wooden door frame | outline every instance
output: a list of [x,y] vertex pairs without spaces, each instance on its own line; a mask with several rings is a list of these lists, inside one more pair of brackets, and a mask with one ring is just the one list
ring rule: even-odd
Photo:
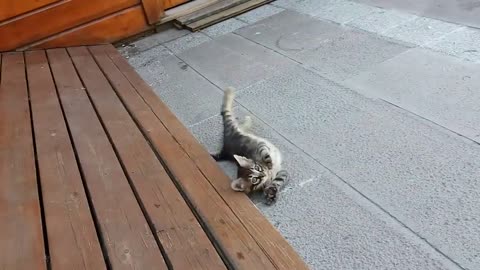
[[164,1],[162,0],[142,0],[142,4],[148,23],[151,25],[158,23],[164,15],[165,14],[165,10]]

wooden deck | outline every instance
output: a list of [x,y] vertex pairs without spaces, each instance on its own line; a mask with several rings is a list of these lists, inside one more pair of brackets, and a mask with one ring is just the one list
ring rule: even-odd
[[0,93],[0,248],[0,270],[43,269],[263,269],[307,269],[304,263],[287,242],[262,215],[244,194],[233,192],[229,186],[229,180],[205,150],[157,97],[149,87],[111,45],[6,53],[1,54]]

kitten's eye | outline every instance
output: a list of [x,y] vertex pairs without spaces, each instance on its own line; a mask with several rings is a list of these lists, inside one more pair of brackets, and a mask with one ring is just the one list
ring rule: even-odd
[[252,184],[256,185],[260,183],[261,179],[257,177],[253,177],[252,180]]

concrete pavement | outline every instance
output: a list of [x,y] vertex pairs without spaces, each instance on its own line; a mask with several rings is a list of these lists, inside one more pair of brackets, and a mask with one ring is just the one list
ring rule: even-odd
[[[237,88],[236,110],[239,116],[252,115],[255,132],[272,140],[284,153],[286,167],[292,175],[292,180],[277,203],[271,207],[265,206],[259,198],[252,198],[258,207],[289,241],[313,269],[480,269],[480,190],[478,186],[480,169],[480,30],[464,25],[420,16],[400,10],[380,8],[370,5],[342,0],[278,0],[273,3],[195,33],[171,30],[150,36],[121,48],[123,54],[179,118],[209,151],[217,151],[220,146],[221,130],[220,106],[224,87],[232,85]],[[231,176],[234,172],[233,165],[220,164]]]

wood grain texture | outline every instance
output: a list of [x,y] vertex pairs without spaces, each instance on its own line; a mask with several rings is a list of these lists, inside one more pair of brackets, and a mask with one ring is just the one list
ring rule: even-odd
[[148,30],[149,27],[145,19],[142,6],[138,5],[137,6],[130,8],[121,11],[94,21],[69,30],[35,43],[27,47],[40,48],[49,48],[97,44],[101,44],[113,42],[119,39],[128,37],[142,32]]
[[165,23],[176,19],[182,16],[184,16],[201,9],[213,3],[221,1],[222,0],[193,0],[176,7],[166,10],[164,16],[161,18],[160,23]]
[[[169,259],[173,269],[227,269],[215,249],[188,206],[178,191],[143,135],[121,102],[110,84],[87,49],[83,47],[69,49],[70,54],[101,119],[108,131],[119,156],[152,223]],[[121,91],[129,91],[130,84],[122,75],[105,54],[92,48],[94,55],[108,78],[115,88]],[[135,111],[140,114],[149,113],[144,111]]]
[[116,1],[106,0],[89,1],[79,0],[70,0],[62,3],[51,8],[40,10],[27,16],[21,16],[7,23],[0,24],[0,35],[1,39],[0,46],[0,51],[6,51],[15,49],[40,40],[79,25],[126,8],[140,4],[140,0],[114,0]]
[[[118,53],[113,47],[108,45],[103,48],[111,59],[132,85],[136,91],[132,89],[128,92],[117,92],[127,107],[145,132],[155,149],[159,154],[201,218],[234,269],[275,269],[274,264],[257,243],[258,240],[252,237],[241,221],[225,202],[226,198],[242,196],[230,190],[223,199],[214,187],[184,151],[177,141],[177,134],[173,136],[164,125],[167,121],[181,123],[170,113],[159,116],[154,107],[149,107],[150,99],[154,98],[159,101],[154,93],[124,59]],[[244,203],[250,206],[257,223],[262,227],[264,222],[269,224],[244,194]],[[226,176],[222,173],[219,177],[226,189],[230,186]],[[216,166],[211,158],[206,158],[207,162]],[[185,129],[180,132],[189,133]],[[269,230],[275,229],[270,225]],[[190,141],[200,147],[198,143]],[[140,107],[144,113],[139,112]],[[206,153],[204,149],[200,150]],[[216,167],[219,173],[220,169]]]
[[12,17],[20,15],[34,10],[56,2],[63,1],[61,0],[26,0],[18,1],[4,0],[0,2],[0,22],[1,22]]
[[164,3],[163,4],[165,9],[174,8],[172,7],[178,6],[184,3],[189,2],[189,0],[163,0]]
[[250,0],[248,1],[238,1],[239,4],[231,7],[220,12],[216,10],[212,10],[210,11],[206,10],[206,16],[200,20],[196,20],[186,25],[186,28],[192,31],[197,31],[201,29],[205,28],[214,24],[230,18],[260,6],[268,3],[273,0]]
[[65,49],[54,49],[47,52],[55,81],[60,97],[76,151],[81,165],[82,172],[94,206],[104,244],[106,248],[109,262],[113,269],[167,269],[165,262],[139,205],[107,136],[100,122],[85,90]]
[[186,25],[205,18],[214,14],[219,13],[223,11],[238,5],[245,2],[250,0],[222,0],[224,1],[219,1],[211,4],[199,10],[190,13],[184,16],[182,16],[176,19],[177,22],[183,25]]
[[165,1],[163,0],[142,0],[142,5],[149,24],[154,24],[160,21],[161,17],[164,15],[165,5],[164,7]]
[[38,164],[44,202],[44,210],[50,253],[50,261],[52,269],[106,269],[105,263],[98,239],[82,181],[57,95],[55,87],[46,56],[44,51],[31,51],[25,53],[34,127]]
[[17,270],[46,269],[46,265],[39,196],[38,192],[34,153],[28,97],[27,84],[25,74],[24,58],[22,53],[9,53],[1,55],[0,112],[0,251],[0,269],[5,270]]
[[[241,239],[246,242],[253,238],[261,249],[274,265],[276,269],[308,269],[303,260],[265,217],[259,211],[245,194],[232,191],[229,185],[230,181],[204,148],[198,142],[188,130],[175,116],[117,51],[112,46],[107,46],[105,50],[116,65],[135,88],[137,92],[159,120],[158,124],[150,126],[139,117],[138,121],[142,123],[142,127],[147,131],[154,147],[159,151],[171,170],[178,173],[177,179],[181,182],[183,188],[189,194],[192,202],[199,211],[203,211],[202,216],[218,238],[220,243]],[[220,213],[232,211],[235,217],[235,222],[242,224],[246,230],[242,229],[238,231],[236,227],[224,225],[229,231],[234,231],[236,235],[230,234],[230,239],[222,239],[223,233],[222,228],[217,227],[220,219]],[[195,163],[195,167],[181,167],[174,165],[182,156],[178,154],[177,160],[169,159],[173,151],[185,153],[185,158],[191,159]],[[237,250],[237,246],[224,243],[223,247],[229,255]],[[215,198],[220,198],[228,207],[214,205]],[[208,210],[217,207],[215,217],[212,219]],[[128,97],[125,101],[127,108],[133,99]],[[252,269],[265,269],[258,264],[254,264]],[[240,235],[244,232],[248,232],[250,237]],[[189,183],[188,179],[195,179],[194,183]],[[251,253],[258,252],[258,249],[252,249]],[[210,198],[204,198],[202,194],[207,194]],[[214,186],[215,194],[209,188]],[[170,141],[171,137],[175,137],[175,142]],[[205,179],[209,181],[208,186],[204,183]],[[196,175],[197,170],[202,175]],[[176,148],[179,143],[180,149]]]

